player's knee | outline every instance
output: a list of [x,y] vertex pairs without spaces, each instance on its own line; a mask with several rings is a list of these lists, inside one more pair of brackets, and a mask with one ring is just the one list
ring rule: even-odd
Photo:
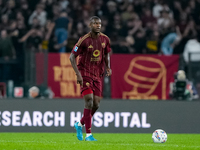
[[99,103],[94,103],[93,106],[94,109],[98,109],[100,105]]
[[86,108],[88,109],[92,109],[93,107],[93,99],[87,99],[85,105]]
[[98,109],[100,105],[100,100],[102,99],[95,97],[93,103],[93,107],[94,109]]

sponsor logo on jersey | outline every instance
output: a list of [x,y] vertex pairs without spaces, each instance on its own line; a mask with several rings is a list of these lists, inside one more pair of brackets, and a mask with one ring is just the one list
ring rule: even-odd
[[100,58],[98,57],[96,58],[91,58],[91,61],[100,61]]
[[77,52],[78,48],[79,47],[75,46],[74,51]]
[[91,45],[87,48],[93,48],[93,46]]

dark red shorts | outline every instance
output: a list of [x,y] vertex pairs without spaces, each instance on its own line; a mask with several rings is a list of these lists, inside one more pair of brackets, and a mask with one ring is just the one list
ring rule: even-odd
[[94,95],[101,97],[102,95],[102,79],[94,80],[93,79],[89,77],[84,76],[82,77],[83,79],[83,87],[81,87],[81,92],[82,96],[83,94],[82,95],[83,91],[88,90],[86,89],[91,89],[92,90]]

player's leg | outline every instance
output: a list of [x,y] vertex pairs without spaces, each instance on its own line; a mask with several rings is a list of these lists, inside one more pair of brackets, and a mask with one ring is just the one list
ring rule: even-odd
[[[102,95],[102,91],[101,88],[102,90],[101,81],[99,80],[95,80],[93,86],[94,93],[93,96],[94,94],[93,99],[93,106],[91,112],[91,117],[93,116],[96,111],[99,107],[101,98],[102,98],[101,95]],[[87,136],[85,140],[88,141],[96,141],[98,140],[94,139],[92,135],[88,137]]]
[[83,117],[81,120],[81,124],[85,123],[86,136],[85,140],[88,141],[95,141],[97,140],[93,138],[91,130],[92,124],[92,114],[91,116],[93,105],[93,92],[92,94],[88,94],[84,96],[85,104],[84,112]]
[[85,106],[82,119],[78,122],[76,122],[74,126],[77,132],[77,136],[78,140],[82,140],[81,141],[83,140],[82,128],[85,123],[86,134],[92,135],[91,134],[91,121],[92,115],[91,117],[91,112],[93,105],[93,91],[91,89],[87,89],[83,91],[82,94],[84,98],[85,104]]
[[[77,124],[82,127],[85,123],[86,135],[86,139],[84,140],[89,141],[96,141],[96,139],[94,139],[91,132],[91,120],[93,115],[99,107],[100,102],[101,98],[101,97],[94,95],[94,97],[92,93],[91,95],[89,94],[84,96],[85,101],[85,105],[84,114],[81,120],[81,121]],[[93,96],[93,100],[91,97],[91,96]],[[93,101],[92,103],[91,98]],[[91,107],[92,105],[92,109]],[[90,113],[90,117],[89,115]],[[90,130],[88,130],[89,128]]]
[[88,94],[84,96],[85,104],[84,112],[83,115],[83,119],[82,117],[81,122],[82,126],[84,123],[85,125],[86,134],[91,134],[91,117],[92,119],[91,113],[93,105],[93,93],[89,94]]
[[100,79],[98,80],[96,80],[95,79],[93,88],[94,90],[93,105],[92,111],[91,113],[92,117],[97,110],[99,108],[100,102],[102,98],[102,80]]
[[94,114],[98,109],[100,105],[100,100],[101,102],[102,97],[94,95],[93,100],[93,107],[91,113],[92,117]]
[[83,77],[83,86],[81,88],[81,93],[84,99],[84,103],[85,105],[83,113],[83,116],[81,120],[74,125],[76,129],[77,133],[77,137],[79,140],[83,140],[82,129],[82,128],[85,123],[86,133],[91,134],[91,110],[93,106],[93,96],[92,83],[92,79],[88,77]]
[[[100,100],[103,98],[95,95],[93,97],[93,106],[91,112],[91,114],[92,118],[94,114],[98,109],[100,104]],[[81,120],[82,121],[80,121],[83,126],[85,124],[83,116]]]
[[94,139],[91,133],[91,128],[92,114],[91,116],[93,105],[93,79],[88,77],[83,77],[83,87],[81,87],[82,94],[83,98],[84,96],[85,106],[82,119],[76,124],[82,128],[85,123],[86,135],[86,141],[96,141],[96,139]]

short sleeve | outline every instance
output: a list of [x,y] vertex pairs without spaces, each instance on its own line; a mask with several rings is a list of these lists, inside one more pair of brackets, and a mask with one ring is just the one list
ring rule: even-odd
[[82,52],[83,46],[83,42],[81,42],[81,37],[79,40],[75,45],[71,52],[76,56],[77,56]]
[[105,49],[105,53],[109,53],[111,50],[110,40],[111,39],[107,38],[107,44]]

